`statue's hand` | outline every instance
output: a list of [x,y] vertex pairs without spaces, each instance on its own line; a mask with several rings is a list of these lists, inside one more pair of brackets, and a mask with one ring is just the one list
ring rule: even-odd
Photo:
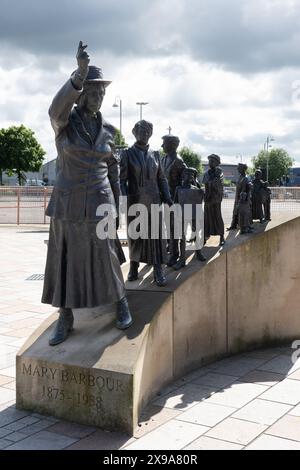
[[78,68],[79,73],[82,80],[85,80],[87,76],[89,70],[89,66],[90,58],[88,54],[85,49],[87,48],[87,45],[83,45],[82,41],[80,41],[79,44],[76,56],[77,60]]

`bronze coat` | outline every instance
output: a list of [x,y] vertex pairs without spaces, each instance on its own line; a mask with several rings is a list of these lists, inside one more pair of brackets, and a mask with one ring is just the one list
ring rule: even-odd
[[72,108],[81,92],[75,89],[70,79],[56,95],[49,110],[50,120],[55,133],[55,138],[58,155],[57,164],[57,173],[55,186],[46,214],[51,217],[67,220],[100,220],[96,213],[97,207],[103,203],[111,203],[115,213],[115,198],[118,205],[119,190],[118,162],[112,152],[110,144],[114,140],[115,129],[102,118],[101,113],[96,114],[101,127],[94,143],[86,130],[77,110]]
[[264,218],[263,205],[263,204],[266,200],[266,196],[265,185],[263,181],[261,180],[254,179],[252,183],[252,219],[255,220],[260,220]]
[[245,230],[250,226],[252,222],[251,201],[251,184],[248,177],[241,174],[236,185],[236,192],[233,213],[233,218],[232,225],[238,224],[241,230]]
[[161,161],[162,167],[168,182],[169,186],[170,193],[172,198],[174,198],[177,185],[179,187],[181,183],[182,173],[183,169],[186,168],[186,165],[180,156],[175,153],[171,160],[167,155],[163,157]]
[[222,216],[221,207],[223,196],[223,175],[222,170],[219,166],[213,169],[209,169],[204,173],[203,182],[205,186],[205,193],[204,216],[204,224],[205,238],[208,239],[212,235],[217,235],[224,236],[224,224]]

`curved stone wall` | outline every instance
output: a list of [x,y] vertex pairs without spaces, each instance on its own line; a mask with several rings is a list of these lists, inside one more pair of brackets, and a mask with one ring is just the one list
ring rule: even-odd
[[230,232],[225,246],[220,249],[209,244],[204,250],[209,260],[204,264],[190,257],[186,268],[180,272],[168,271],[169,284],[166,288],[158,288],[152,281],[152,276],[148,267],[142,268],[142,277],[136,282],[128,284],[128,299],[135,318],[134,326],[122,333],[114,327],[114,314],[112,307],[75,311],[75,331],[63,345],[50,348],[47,343],[50,329],[56,317],[52,316],[39,328],[23,347],[17,357],[17,406],[75,421],[113,430],[121,429],[133,434],[141,410],[152,397],[165,385],[194,369],[224,356],[259,347],[300,339],[300,217],[289,220],[277,220],[268,225],[258,226],[255,234],[238,238],[236,232]]

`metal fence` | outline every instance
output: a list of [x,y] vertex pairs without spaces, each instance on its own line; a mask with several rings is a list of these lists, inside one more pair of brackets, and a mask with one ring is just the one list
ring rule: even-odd
[[[6,187],[0,187],[0,224],[48,224],[50,220],[45,214],[45,210],[48,204],[53,188],[54,187]],[[278,213],[293,212],[300,215],[300,187],[271,187],[272,194],[271,203],[271,213]],[[223,217],[225,223],[229,223],[231,219],[235,195],[235,188],[225,188],[222,209]],[[122,226],[125,221],[122,220]]]
[[45,224],[49,223],[49,219],[45,214],[45,210],[48,204],[53,188],[54,187],[41,187],[37,186],[23,187],[19,186],[15,187],[11,186],[0,187],[0,224]]

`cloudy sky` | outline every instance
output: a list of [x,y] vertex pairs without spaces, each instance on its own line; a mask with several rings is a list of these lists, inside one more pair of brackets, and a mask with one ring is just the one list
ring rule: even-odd
[[47,112],[53,96],[76,67],[76,53],[79,39],[87,44],[92,64],[103,67],[104,77],[113,81],[108,88],[102,110],[104,117],[115,126],[119,126],[119,110],[112,107],[116,96],[121,96],[123,107],[123,132],[129,144],[133,143],[132,127],[139,118],[138,100],[150,102],[143,110],[143,117],[155,124],[151,144],[154,149],[161,145],[161,136],[167,133],[168,126],[172,126],[172,132],[180,137],[181,144],[190,146],[204,157],[211,153],[218,153],[224,162],[250,161],[250,157],[258,153],[269,135],[276,139],[272,145],[285,148],[300,165],[300,0],[52,0],[0,0],[0,127],[23,123],[33,129],[47,153],[47,161],[56,156],[53,132],[50,126]]

